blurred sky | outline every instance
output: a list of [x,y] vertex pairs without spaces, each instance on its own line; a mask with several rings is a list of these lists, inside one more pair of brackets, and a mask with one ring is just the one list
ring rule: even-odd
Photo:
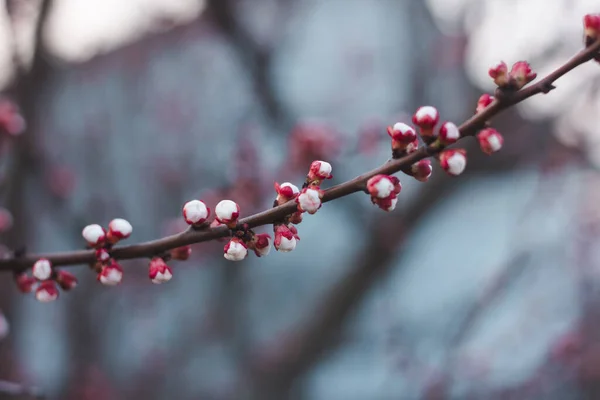
[[[174,24],[182,24],[197,18],[205,6],[205,0],[105,0],[99,1],[63,0],[55,0],[46,35],[51,52],[56,56],[67,61],[76,62],[84,61],[99,53],[110,51],[120,46],[138,39],[149,32],[160,28],[159,20],[168,20]],[[26,5],[20,14],[26,22],[20,25],[18,34],[21,49],[26,53],[30,51],[31,35],[30,16],[34,16],[38,0],[21,3]],[[12,55],[12,45],[1,45],[0,50],[0,86],[6,84],[9,77]],[[12,43],[12,36],[6,14],[1,12],[0,19],[0,43]]]

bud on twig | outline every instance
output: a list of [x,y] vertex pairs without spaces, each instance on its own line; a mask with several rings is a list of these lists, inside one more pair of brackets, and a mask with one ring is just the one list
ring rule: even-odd
[[100,225],[96,224],[87,225],[83,230],[82,233],[83,238],[87,241],[88,245],[95,248],[103,246],[105,242],[106,238],[106,233],[104,229]]
[[172,270],[165,262],[162,257],[155,257],[150,261],[149,268],[149,277],[153,284],[160,284],[168,282],[172,279]]
[[224,224],[231,228],[235,228],[240,212],[240,208],[238,204],[230,200],[221,200],[217,205],[215,209],[216,219],[222,224]]
[[467,161],[466,156],[466,151],[463,149],[449,149],[442,151],[439,155],[439,159],[441,167],[443,168],[445,172],[452,176],[457,176],[461,174],[465,170]]
[[210,215],[210,208],[207,207],[205,203],[199,200],[192,200],[184,204],[183,209],[183,216],[187,224],[194,226],[198,226],[203,224],[207,220]]

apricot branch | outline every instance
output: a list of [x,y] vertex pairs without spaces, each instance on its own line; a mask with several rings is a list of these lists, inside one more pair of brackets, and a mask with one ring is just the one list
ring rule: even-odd
[[[88,264],[96,271],[100,282],[109,285],[119,284],[124,273],[117,260],[150,258],[149,276],[153,283],[164,283],[172,278],[172,270],[165,262],[172,258],[185,261],[190,255],[189,245],[227,237],[231,238],[224,249],[224,258],[233,261],[243,260],[252,249],[258,257],[268,254],[272,241],[268,234],[255,234],[252,229],[264,225],[273,225],[274,237],[273,244],[277,251],[292,251],[300,238],[296,227],[302,220],[304,213],[315,214],[323,204],[357,192],[369,193],[372,202],[385,211],[393,211],[402,188],[399,178],[390,175],[401,172],[425,183],[432,172],[430,157],[436,159],[445,172],[453,176],[460,175],[466,167],[467,158],[465,149],[448,147],[467,137],[476,135],[482,151],[489,154],[499,151],[504,143],[502,135],[489,126],[489,121],[502,111],[540,93],[546,94],[555,88],[554,82],[578,66],[591,60],[600,58],[600,15],[585,16],[584,22],[586,47],[561,66],[539,81],[532,83],[536,76],[527,62],[521,61],[514,64],[510,71],[504,62],[490,69],[489,74],[498,87],[494,95],[484,94],[479,100],[474,115],[459,126],[451,122],[443,122],[436,133],[435,128],[439,121],[439,112],[433,106],[423,106],[415,112],[412,121],[418,128],[419,134],[410,126],[400,122],[387,129],[391,139],[392,159],[375,169],[325,190],[321,189],[322,181],[332,178],[332,166],[323,160],[313,162],[301,190],[291,183],[275,184],[277,195],[273,208],[241,219],[239,206],[232,200],[222,200],[215,208],[215,219],[209,223],[210,208],[201,200],[192,200],[183,206],[183,217],[190,227],[178,234],[142,243],[125,246],[116,245],[132,234],[132,226],[125,220],[118,218],[110,222],[107,232],[99,225],[94,224],[86,226],[82,233],[91,249],[61,253],[20,255],[0,260],[0,271],[14,271],[19,288],[27,293],[37,286],[36,297],[41,301],[53,301],[58,295],[54,281],[64,289],[71,289],[77,282],[71,274],[53,269],[58,266]],[[35,266],[33,277],[27,276],[24,271]],[[419,137],[426,145],[420,146]]]

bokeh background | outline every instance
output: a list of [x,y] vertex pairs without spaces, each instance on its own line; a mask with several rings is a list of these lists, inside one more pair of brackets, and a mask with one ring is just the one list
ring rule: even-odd
[[[505,149],[490,158],[481,154],[474,139],[465,140],[470,159],[465,174],[453,179],[436,167],[428,184],[404,177],[398,209],[389,215],[372,206],[367,196],[358,194],[327,204],[299,226],[301,240],[296,250],[232,263],[222,259],[222,242],[194,245],[192,260],[173,264],[174,279],[159,287],[148,282],[146,260],[124,262],[125,280],[119,287],[102,287],[87,266],[71,268],[81,282],[76,290],[47,305],[19,293],[9,273],[0,278],[0,379],[40,390],[47,399],[228,399],[370,400],[403,399],[583,399],[600,397],[600,189],[600,66],[590,62],[558,81],[555,92],[529,100],[495,119],[493,125],[505,135]],[[243,216],[270,207],[274,198],[273,181],[301,183],[313,158],[332,162],[336,184],[382,164],[390,156],[386,125],[408,120],[419,105],[436,105],[444,119],[459,123],[472,115],[479,95],[494,90],[486,69],[498,61],[528,60],[541,75],[563,62],[582,46],[582,16],[600,10],[598,0],[44,0],[8,0],[0,13],[0,80],[6,95],[20,106],[28,127],[22,135],[1,137],[2,242],[7,248],[43,252],[83,248],[81,227],[123,216],[135,226],[130,242],[150,240],[183,229],[180,213],[182,203],[198,197],[213,205],[225,197],[240,202]]]

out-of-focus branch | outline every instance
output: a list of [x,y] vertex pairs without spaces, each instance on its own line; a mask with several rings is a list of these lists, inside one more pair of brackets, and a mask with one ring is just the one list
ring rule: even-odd
[[27,220],[24,205],[24,191],[29,170],[36,164],[36,142],[34,133],[36,129],[37,101],[39,94],[43,92],[50,71],[50,67],[44,56],[43,31],[54,0],[42,0],[35,28],[34,40],[35,40],[31,66],[27,68],[21,65],[16,66],[16,76],[9,91],[13,93],[19,104],[28,123],[27,131],[14,139],[11,164],[6,179],[6,191],[5,206],[12,211],[15,224],[10,233],[4,238],[4,242],[11,248],[19,248],[25,245]]
[[[486,122],[504,110],[530,97],[540,93],[547,93],[552,90],[554,81],[578,66],[594,58],[600,49],[600,39],[579,52],[564,64],[536,83],[495,100],[486,108],[458,126],[462,137],[472,136],[485,126]],[[231,232],[225,226],[207,229],[189,229],[178,234],[143,243],[126,246],[115,247],[109,254],[116,259],[129,259],[145,257],[152,257],[178,247],[228,236]],[[419,160],[438,154],[442,149],[429,145],[398,159],[390,160],[380,167],[324,191],[323,204],[348,195],[366,190],[366,182],[372,177],[379,174],[390,175],[406,169]],[[96,253],[92,250],[84,250],[63,253],[43,254],[33,254],[0,260],[0,270],[9,271],[25,270],[40,258],[47,258],[56,266],[64,265],[87,264],[94,262]],[[250,228],[274,223],[295,212],[298,208],[294,202],[284,204],[242,219],[239,224],[245,224]]]
[[266,47],[259,44],[239,21],[235,14],[235,2],[231,0],[209,0],[209,11],[216,25],[229,40],[237,51],[244,65],[248,67],[254,84],[256,95],[263,105],[266,115],[278,125],[285,125],[290,124],[289,117],[286,113],[269,76],[272,56],[272,49]]

